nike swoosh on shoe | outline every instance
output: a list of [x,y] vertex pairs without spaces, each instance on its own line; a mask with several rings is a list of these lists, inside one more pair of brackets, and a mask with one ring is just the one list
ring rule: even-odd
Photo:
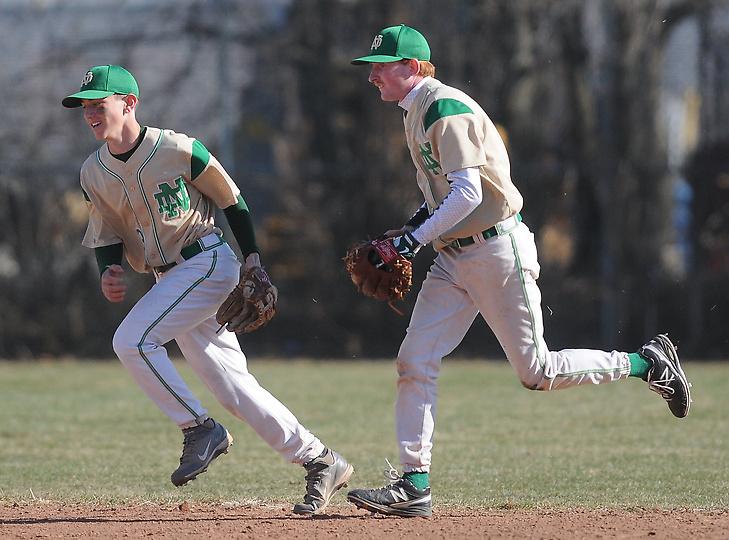
[[197,457],[201,460],[199,461],[204,461],[207,459],[209,451],[210,446],[210,442],[209,440],[205,450],[203,454],[198,454]]

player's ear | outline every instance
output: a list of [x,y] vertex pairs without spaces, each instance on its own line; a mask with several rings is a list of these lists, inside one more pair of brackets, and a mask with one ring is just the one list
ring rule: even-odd
[[412,75],[416,75],[419,73],[420,69],[419,61],[416,59],[408,59],[404,61],[408,66]]
[[121,97],[125,104],[124,112],[129,113],[135,109],[139,101],[136,95],[132,94],[129,94]]

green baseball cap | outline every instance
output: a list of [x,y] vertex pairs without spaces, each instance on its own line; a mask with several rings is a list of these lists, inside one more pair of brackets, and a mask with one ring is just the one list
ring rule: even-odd
[[104,65],[92,67],[85,75],[79,92],[73,94],[68,96],[62,100],[62,106],[69,108],[81,107],[81,99],[99,99],[116,94],[124,95],[133,94],[139,98],[139,91],[137,83],[135,79],[131,73],[122,67],[117,65]]
[[350,62],[355,65],[370,63],[385,63],[394,62],[406,59],[430,60],[430,48],[424,36],[419,31],[403,24],[382,29],[373,39],[369,55],[357,58]]

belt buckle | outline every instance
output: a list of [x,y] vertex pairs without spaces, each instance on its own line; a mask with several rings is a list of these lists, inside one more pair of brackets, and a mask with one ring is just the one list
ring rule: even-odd
[[480,235],[479,234],[471,236],[462,238],[458,238],[454,240],[451,244],[452,247],[460,248],[464,248],[471,245],[482,242],[483,241]]

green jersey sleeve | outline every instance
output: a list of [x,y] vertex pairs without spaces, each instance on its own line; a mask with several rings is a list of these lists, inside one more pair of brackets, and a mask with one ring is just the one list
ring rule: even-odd
[[210,154],[208,150],[198,139],[194,140],[192,145],[191,166],[191,180],[195,180],[202,172],[208,164],[210,160]]

